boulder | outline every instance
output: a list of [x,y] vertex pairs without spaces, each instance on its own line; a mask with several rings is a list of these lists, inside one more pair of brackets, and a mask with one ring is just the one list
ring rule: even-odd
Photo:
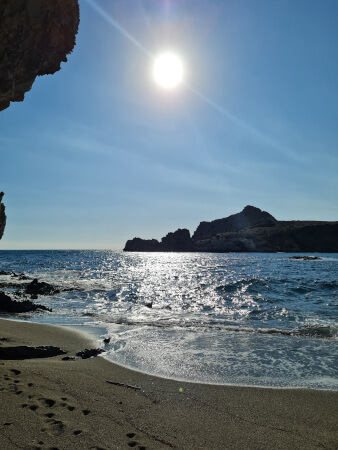
[[62,354],[66,354],[66,352],[57,347],[51,346],[38,346],[34,347],[28,346],[18,346],[14,347],[0,347],[0,360],[21,360],[37,358],[45,358],[57,356]]
[[86,349],[75,354],[77,356],[83,359],[87,359],[93,357],[95,357],[104,352],[104,350],[102,349]]
[[11,299],[12,298],[4,293],[5,292],[0,291],[0,312],[13,313],[17,313],[30,312],[38,310],[52,311],[50,309],[42,305],[33,303],[29,300],[18,301]]
[[25,290],[26,294],[33,295],[50,295],[55,294],[61,292],[56,288],[50,284],[45,282],[40,282],[36,279],[35,278],[32,282],[27,285]]

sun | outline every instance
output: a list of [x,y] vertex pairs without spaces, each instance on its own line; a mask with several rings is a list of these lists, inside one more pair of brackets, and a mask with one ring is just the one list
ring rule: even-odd
[[154,79],[160,86],[166,89],[174,89],[183,81],[184,73],[183,63],[179,57],[173,53],[163,53],[155,59],[153,70]]

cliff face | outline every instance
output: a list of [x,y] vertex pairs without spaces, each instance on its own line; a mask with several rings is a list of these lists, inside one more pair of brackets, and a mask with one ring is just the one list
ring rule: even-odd
[[211,222],[201,222],[197,228],[193,236],[193,240],[215,235],[219,233],[233,232],[237,232],[244,229],[256,227],[267,227],[274,226],[277,221],[272,215],[255,207],[248,205],[241,212],[222,219],[218,219]]
[[0,192],[0,239],[2,238],[4,231],[6,223],[5,207],[3,203],[2,204],[2,199],[4,195],[4,193],[2,192]]
[[71,52],[75,44],[75,38],[79,24],[79,8],[77,0],[0,0],[0,111],[6,109],[12,101],[22,101],[26,92],[30,90],[35,79],[38,75],[52,74],[59,70],[61,62],[67,61],[66,55]]
[[[138,238],[127,242],[124,251],[186,251],[215,252],[338,252],[338,222],[302,221],[278,221],[268,213],[252,206],[246,206],[242,212],[228,217],[210,222],[201,222],[191,239],[189,230],[178,230],[174,233],[170,233],[160,242],[154,240],[146,241]],[[155,247],[151,247],[147,243],[156,241]]]

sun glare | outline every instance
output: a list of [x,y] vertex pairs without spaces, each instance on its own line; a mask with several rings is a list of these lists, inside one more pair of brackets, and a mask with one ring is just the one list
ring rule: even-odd
[[183,81],[184,71],[182,62],[178,56],[172,53],[165,53],[156,58],[153,70],[153,74],[156,81],[160,86],[166,89],[171,89],[175,88]]

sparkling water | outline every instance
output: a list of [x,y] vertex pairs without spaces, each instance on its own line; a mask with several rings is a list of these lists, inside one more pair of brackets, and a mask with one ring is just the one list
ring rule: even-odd
[[[47,297],[39,296],[39,302],[53,309],[52,313],[40,312],[15,316],[35,322],[71,325],[92,330],[106,350],[106,357],[117,363],[152,374],[177,379],[209,383],[283,387],[299,387],[338,390],[337,350],[338,330],[337,321],[338,303],[337,292],[338,254],[316,254],[323,259],[310,261],[288,259],[292,254],[233,253],[229,254],[195,253],[128,253],[109,251],[0,251],[0,269],[28,275],[58,286],[62,293]],[[103,337],[110,338],[109,344],[102,344]],[[8,276],[0,276],[0,283],[8,280]]]

